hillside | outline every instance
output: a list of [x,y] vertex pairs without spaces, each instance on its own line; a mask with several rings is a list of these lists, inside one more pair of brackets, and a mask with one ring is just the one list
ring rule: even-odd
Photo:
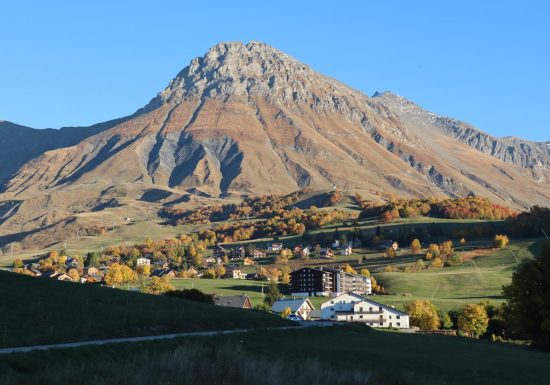
[[0,319],[0,347],[33,345],[120,337],[157,335],[178,332],[235,329],[286,325],[287,321],[260,311],[217,307],[213,305],[160,296],[147,295],[136,292],[36,278],[0,271],[0,309],[11,309],[2,313]]
[[168,87],[130,117],[86,128],[41,131],[4,124],[11,140],[0,140],[0,152],[10,166],[0,172],[0,179],[5,181],[0,199],[0,246],[15,242],[18,247],[47,246],[95,226],[107,226],[127,216],[141,220],[155,220],[160,207],[183,204],[190,207],[222,200],[234,201],[245,195],[291,192],[304,187],[322,191],[336,188],[361,192],[367,196],[382,192],[411,197],[480,195],[513,208],[526,208],[534,204],[547,205],[550,200],[550,187],[546,176],[550,167],[550,155],[546,144],[490,137],[466,124],[430,113],[402,97],[389,93],[369,97],[335,80],[322,75],[291,57],[263,43],[221,43],[211,48],[204,56],[193,59],[170,83]]

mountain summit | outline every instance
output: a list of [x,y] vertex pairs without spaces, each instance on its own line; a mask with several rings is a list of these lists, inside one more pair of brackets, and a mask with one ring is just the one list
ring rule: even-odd
[[32,232],[74,218],[116,212],[122,215],[153,215],[161,205],[195,204],[202,199],[230,199],[246,195],[289,192],[304,187],[320,190],[338,188],[374,196],[382,191],[404,196],[452,196],[481,195],[506,205],[521,208],[550,202],[550,150],[546,144],[514,139],[496,139],[465,123],[428,112],[407,99],[389,92],[377,93],[371,97],[319,73],[287,55],[265,44],[232,42],[215,45],[204,56],[193,59],[170,83],[168,87],[132,116],[86,128],[41,131],[0,122],[0,164],[10,164],[0,170],[0,180],[5,182],[0,198],[0,237],[14,230]]

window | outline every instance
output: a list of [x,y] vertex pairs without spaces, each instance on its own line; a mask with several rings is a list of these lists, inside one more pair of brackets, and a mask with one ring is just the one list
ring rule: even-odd
[[399,327],[401,325],[398,321],[396,325]]
[[331,301],[331,304],[334,304],[334,301]]
[[389,319],[392,319],[392,316],[390,314]]
[[400,316],[398,315],[397,314],[396,319],[400,319]]
[[369,307],[369,311],[372,312],[372,307]]
[[382,312],[383,308],[382,310],[382,307],[379,307],[379,311]]

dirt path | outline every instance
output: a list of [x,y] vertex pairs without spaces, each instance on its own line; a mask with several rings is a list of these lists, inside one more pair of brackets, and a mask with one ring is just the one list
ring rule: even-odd
[[289,326],[260,329],[238,329],[218,331],[187,332],[150,336],[133,337],[110,339],[96,340],[55,344],[5,348],[0,349],[0,354],[23,353],[39,350],[60,349],[109,344],[138,342],[171,339],[182,337],[191,337],[212,336],[232,334],[245,333],[257,331],[280,330],[286,330],[299,328],[318,327],[328,327],[334,324],[331,322],[309,322],[305,321],[300,323],[295,326]]

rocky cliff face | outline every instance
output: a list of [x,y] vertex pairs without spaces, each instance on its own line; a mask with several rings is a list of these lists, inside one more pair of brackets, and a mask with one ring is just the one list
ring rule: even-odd
[[[92,212],[122,212],[130,207],[142,213],[161,204],[192,203],[195,198],[228,199],[244,195],[289,192],[303,187],[360,191],[365,195],[383,191],[408,196],[462,196],[474,193],[517,208],[550,203],[550,186],[544,176],[548,166],[548,154],[543,145],[517,140],[492,138],[462,123],[438,116],[397,95],[384,93],[369,97],[317,72],[285,54],[263,43],[224,43],[214,46],[202,57],[194,59],[148,104],[130,117],[84,129],[49,131],[30,130],[23,140],[0,141],[0,158],[4,151],[21,151],[26,154],[0,173],[5,176],[4,193],[0,195],[0,232],[29,231],[59,223],[64,218]],[[122,186],[128,193],[113,203],[104,193]],[[25,148],[24,141],[42,142],[31,150]],[[18,129],[9,129],[10,136],[20,137]],[[163,197],[156,200],[142,199],[145,195]]]

